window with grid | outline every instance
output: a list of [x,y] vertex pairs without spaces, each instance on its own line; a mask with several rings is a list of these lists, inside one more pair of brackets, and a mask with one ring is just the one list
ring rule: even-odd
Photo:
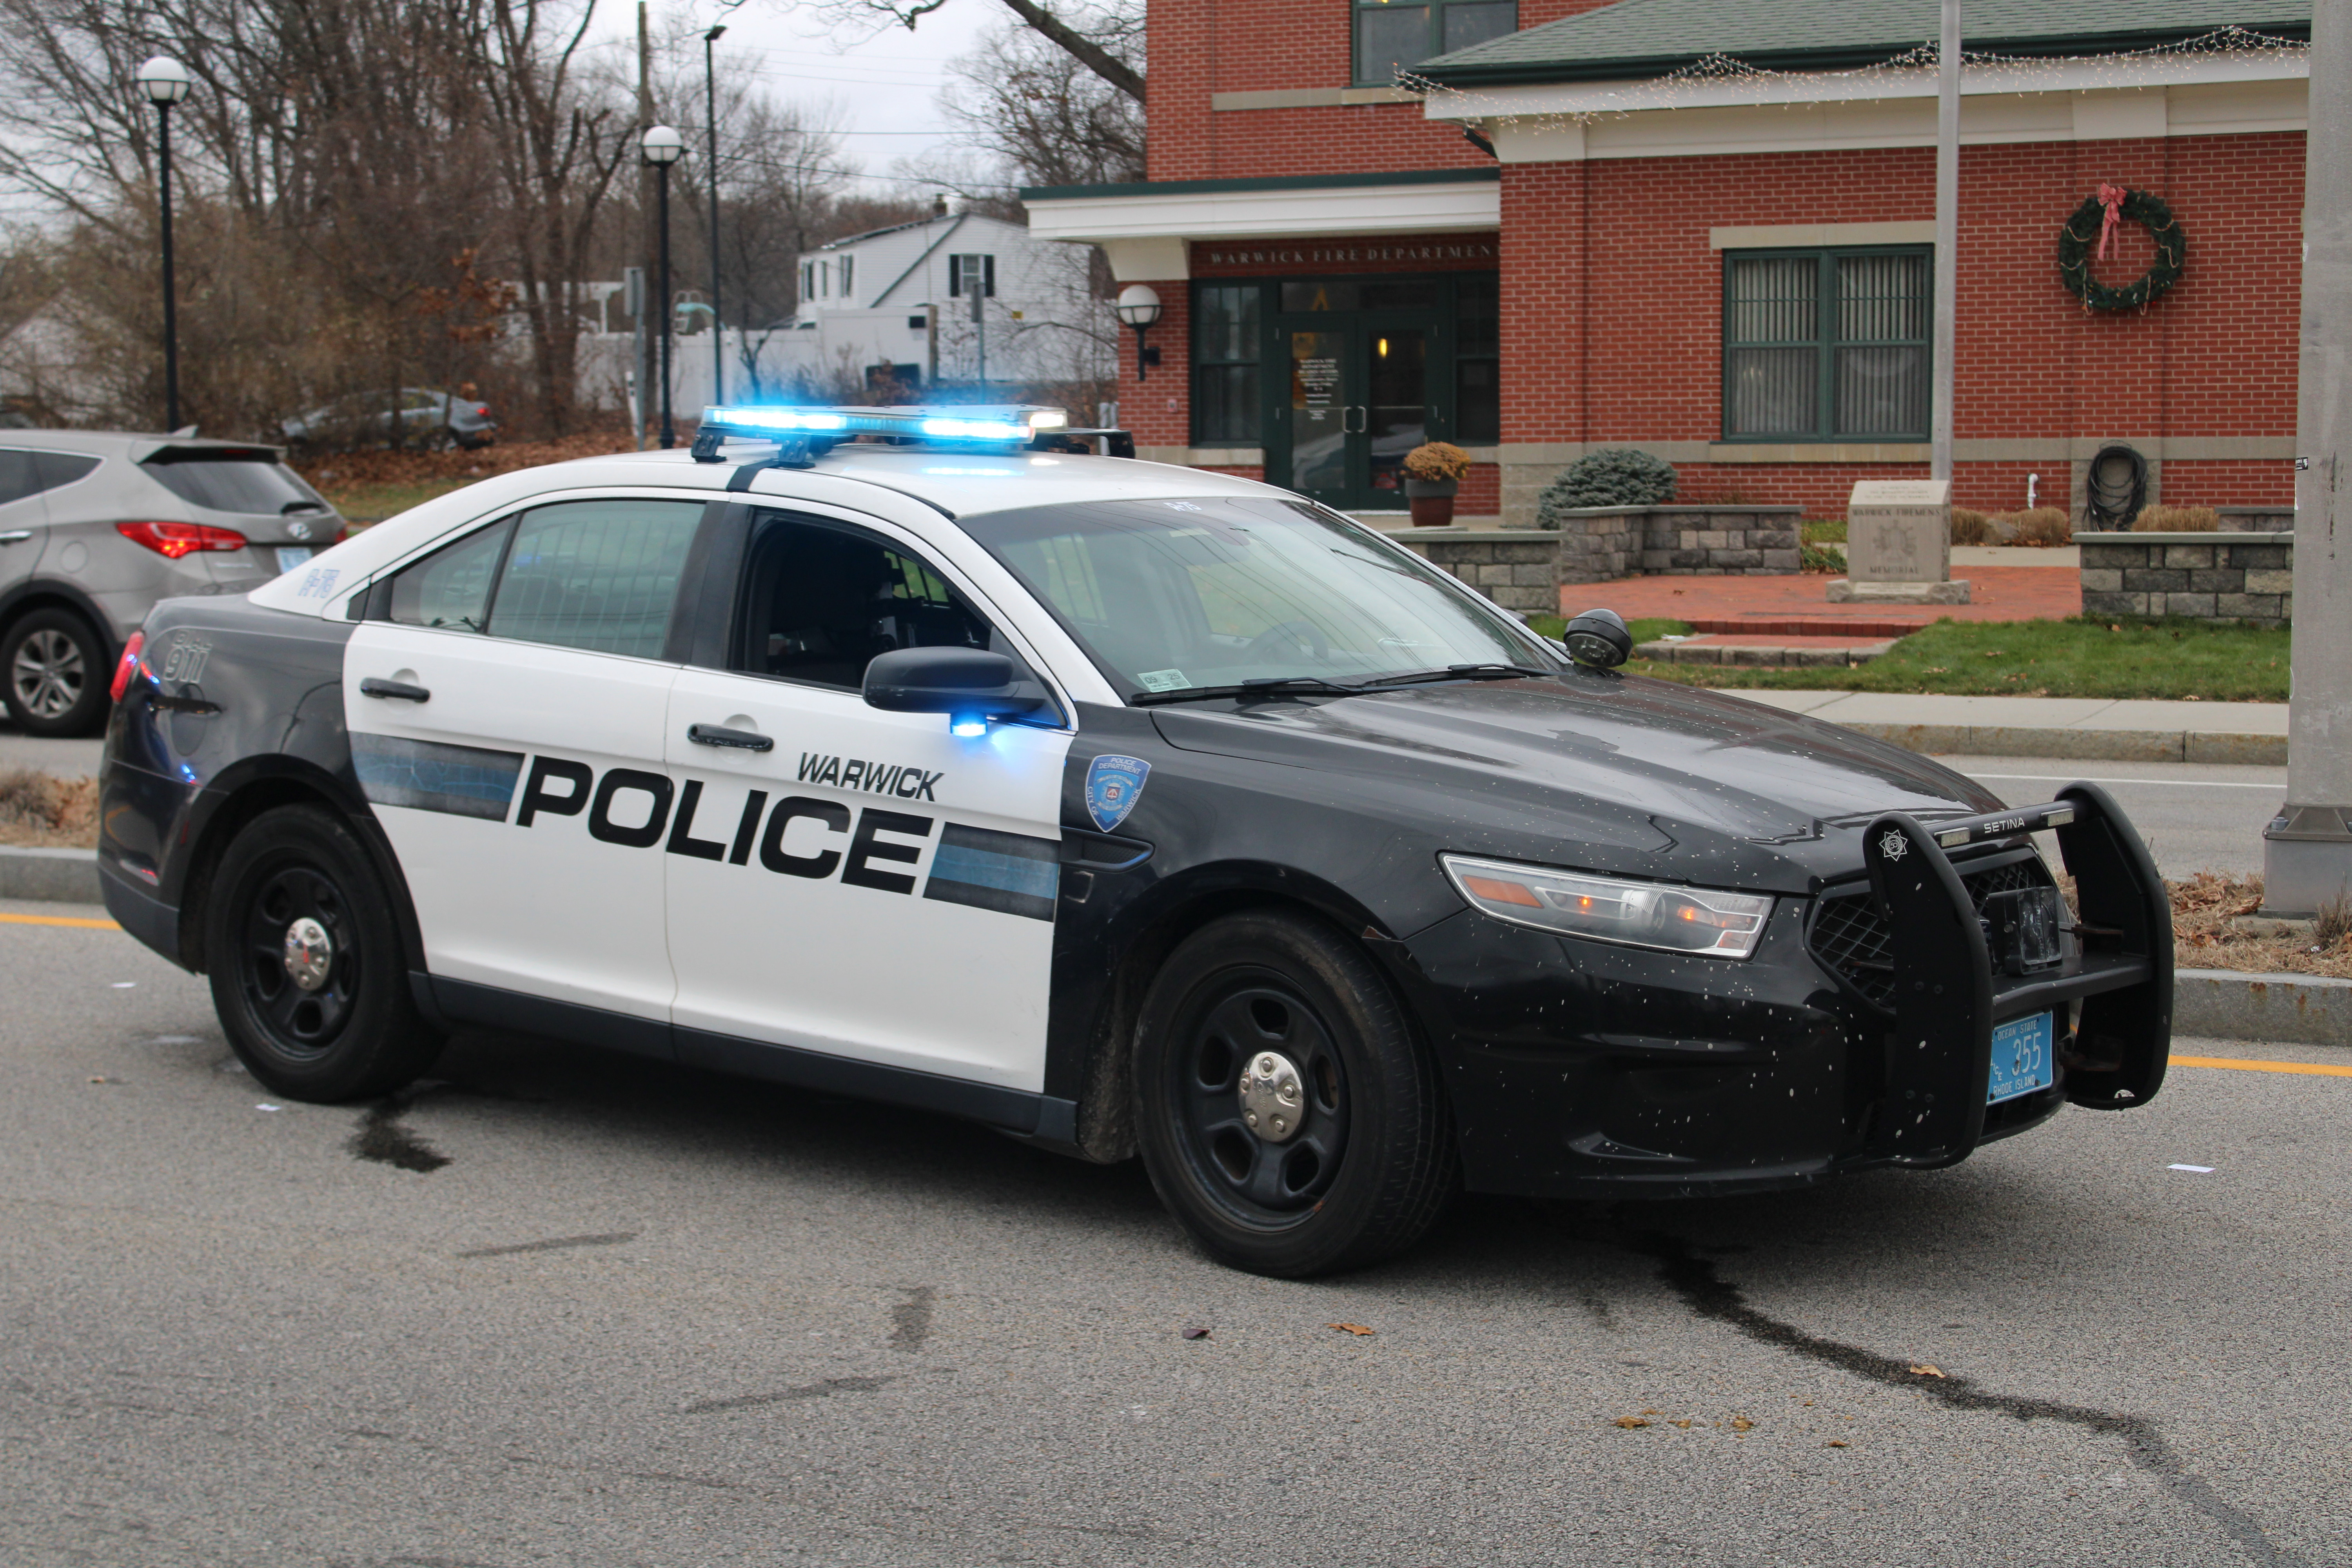
[[950,256],[950,292],[951,297],[963,298],[977,294],[983,298],[994,298],[996,293],[995,256],[983,254],[967,254]]
[[1351,0],[1355,14],[1354,80],[1360,85],[1391,85],[1397,68],[1481,44],[1517,30],[1517,0]]
[[1929,434],[1931,250],[1884,248],[1726,254],[1723,423],[1724,438],[1918,440]]
[[1261,285],[1255,283],[1198,286],[1194,291],[1192,360],[1193,444],[1202,446],[1255,446],[1260,443]]

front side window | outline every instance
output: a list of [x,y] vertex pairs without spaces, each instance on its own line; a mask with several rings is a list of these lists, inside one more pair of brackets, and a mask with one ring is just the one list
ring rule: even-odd
[[1439,56],[1472,47],[1517,29],[1517,0],[1351,0],[1355,12],[1355,81],[1363,85],[1389,85],[1397,70]]
[[1195,446],[1256,446],[1260,441],[1261,284],[1198,285],[1194,292],[1192,363]]
[[1463,665],[1511,664],[1550,670],[1558,664],[1513,630],[1504,615],[1441,572],[1307,502],[1216,496],[1196,500],[1097,501],[963,517],[958,524],[1014,574],[1128,696],[1228,686],[1253,679],[1311,677],[1346,685]]
[[1726,254],[1724,431],[1726,439],[1924,439],[1927,436],[1930,357],[1929,320],[1932,253],[1926,249],[1876,249]]
[[861,689],[866,664],[879,653],[912,647],[954,647],[1012,652],[994,637],[991,626],[926,563],[863,529],[764,510],[755,517],[731,668],[744,672],[851,690]]

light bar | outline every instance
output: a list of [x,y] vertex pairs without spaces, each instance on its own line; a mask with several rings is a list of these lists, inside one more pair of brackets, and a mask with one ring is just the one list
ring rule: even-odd
[[704,409],[697,438],[712,434],[768,440],[793,434],[843,438],[866,434],[960,442],[1023,443],[1040,431],[1067,429],[1070,421],[1065,409],[1027,405],[947,408],[900,405],[892,407],[838,406],[826,408],[740,406],[710,406]]

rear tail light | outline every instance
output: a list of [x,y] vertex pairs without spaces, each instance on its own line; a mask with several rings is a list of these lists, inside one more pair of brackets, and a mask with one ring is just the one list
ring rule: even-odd
[[235,531],[205,524],[155,521],[117,522],[117,531],[131,542],[174,560],[197,552],[227,552],[247,549],[247,538]]
[[143,630],[133,633],[126,644],[113,675],[110,689],[110,697],[113,701],[121,701],[132,676],[138,666],[143,647]]

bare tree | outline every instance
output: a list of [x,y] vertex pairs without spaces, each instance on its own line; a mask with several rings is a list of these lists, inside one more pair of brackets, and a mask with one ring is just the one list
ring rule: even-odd
[[[1069,17],[1056,12],[1049,0],[1002,0],[1024,26],[1139,106],[1146,100],[1146,80],[1141,65],[1142,16],[1140,4],[1082,7],[1082,14]],[[940,9],[948,0],[823,0],[816,14],[837,24],[901,25],[913,31],[923,17]],[[1099,15],[1086,15],[1108,10],[1132,16],[1132,24],[1107,33]]]
[[[978,52],[950,68],[955,82],[942,98],[941,106],[970,143],[1028,185],[1057,185],[1141,180],[1146,171],[1142,104],[1032,30],[1008,26],[990,31]],[[1143,39],[1141,0],[1113,0],[1089,6],[1079,19],[1104,47],[1139,62]]]

